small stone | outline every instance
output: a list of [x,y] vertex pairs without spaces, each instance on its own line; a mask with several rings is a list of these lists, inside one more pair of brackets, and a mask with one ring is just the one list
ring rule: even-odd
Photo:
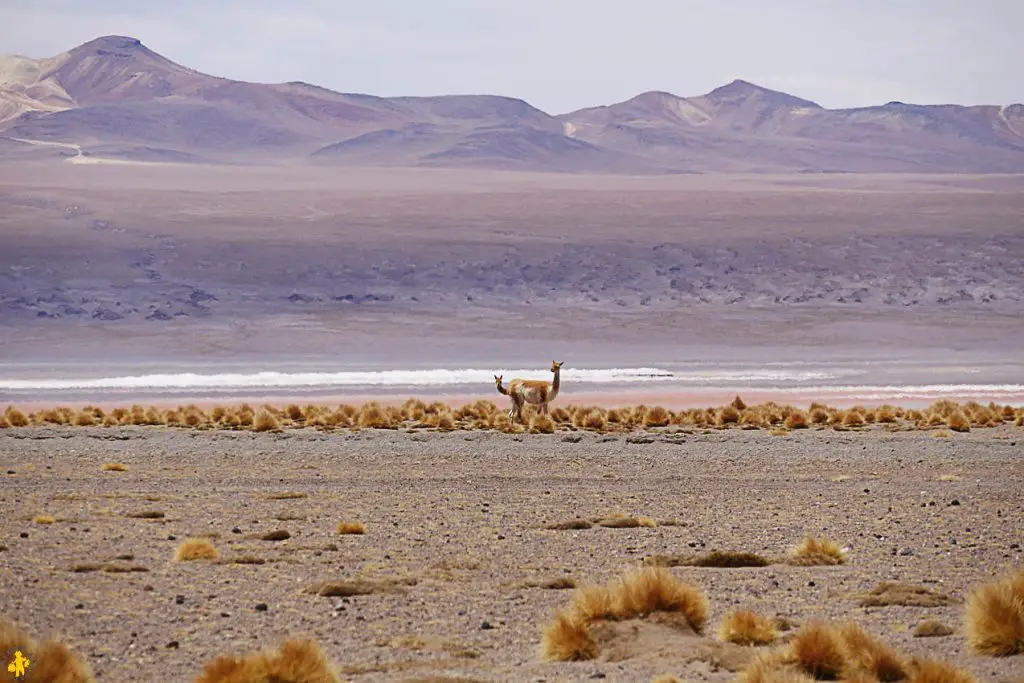
[[497,537],[497,540],[504,540],[507,538],[503,535],[499,534]]
[[816,585],[817,584],[813,581],[809,581],[808,584],[809,587],[815,587]]
[[172,541],[177,539],[175,535],[169,535],[166,539]]
[[241,534],[242,530],[238,527],[236,526],[231,529],[231,532],[235,534]]
[[255,610],[259,612],[266,612],[268,609],[268,605],[265,603],[260,603],[255,606]]
[[74,606],[74,609],[79,610],[84,609],[84,605],[83,603],[79,603]]
[[221,612],[220,615],[222,617],[229,617],[231,616],[230,613],[226,612]]
[[168,642],[165,647],[168,649],[178,649],[179,647],[179,642],[175,640]]
[[866,488],[862,491],[866,494],[870,493],[870,489]]
[[20,538],[28,538],[29,536],[28,532],[22,532],[19,534]]
[[488,621],[485,621],[481,623],[480,629],[483,630],[490,630],[494,628]]
[[185,596],[183,595],[176,595],[175,599],[175,603],[179,605],[183,604],[185,601]]
[[960,500],[954,499],[949,504],[949,506],[959,506],[961,505],[959,501]]
[[8,475],[12,475],[16,473],[14,470],[9,469],[7,472]]
[[914,555],[914,551],[908,547],[904,547],[897,552],[901,556],[910,556]]

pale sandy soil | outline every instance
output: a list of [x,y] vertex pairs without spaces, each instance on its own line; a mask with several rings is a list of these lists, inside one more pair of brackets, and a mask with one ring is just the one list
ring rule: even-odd
[[[673,568],[673,574],[700,587],[710,598],[709,638],[727,610],[743,607],[801,622],[814,618],[852,619],[908,653],[946,658],[966,667],[982,681],[1008,681],[1024,669],[1022,657],[995,659],[970,654],[962,631],[963,598],[971,586],[1023,563],[1020,511],[1024,505],[1023,429],[1005,426],[942,439],[927,433],[806,431],[783,437],[737,430],[695,435],[651,435],[651,442],[597,434],[516,436],[488,433],[409,434],[404,432],[319,433],[305,430],[274,434],[172,431],[164,429],[7,429],[0,436],[0,611],[39,637],[55,631],[90,661],[101,681],[189,681],[215,653],[276,645],[284,636],[306,634],[316,638],[353,681],[404,680],[435,674],[505,681],[576,680],[644,680],[668,672],[693,681],[729,681],[736,674],[687,660],[683,649],[639,657],[631,645],[587,663],[543,663],[538,655],[541,628],[569,592],[523,587],[523,582],[570,576],[577,581],[602,581],[639,566],[647,555],[729,548],[782,556],[809,531],[851,546],[846,566],[799,568],[783,565],[733,570]],[[920,584],[955,598],[948,606],[862,608],[854,598],[885,579]],[[416,579],[398,591],[341,599],[302,593],[313,582],[358,577]],[[170,561],[182,538],[208,533],[224,558],[250,554],[267,560],[263,566]],[[651,528],[557,531],[540,528],[553,521],[618,513],[676,522]],[[76,564],[108,561],[121,554],[148,573],[73,573]],[[948,638],[913,638],[912,628],[929,616],[956,629]],[[368,527],[364,536],[337,536],[335,524],[356,519]],[[270,543],[249,535],[287,529],[290,539]],[[126,472],[103,472],[102,464],[117,461],[129,465]],[[162,520],[132,518],[141,511],[163,511]],[[59,518],[52,526],[30,521],[40,513]],[[427,649],[412,650],[409,635],[422,637]],[[304,492],[303,498],[271,499],[279,492]]]

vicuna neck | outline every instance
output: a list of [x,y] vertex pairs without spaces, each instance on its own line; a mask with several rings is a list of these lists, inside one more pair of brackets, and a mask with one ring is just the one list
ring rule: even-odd
[[560,368],[557,368],[554,373],[554,376],[552,384],[552,388],[550,396],[550,399],[554,399],[558,392],[560,387]]

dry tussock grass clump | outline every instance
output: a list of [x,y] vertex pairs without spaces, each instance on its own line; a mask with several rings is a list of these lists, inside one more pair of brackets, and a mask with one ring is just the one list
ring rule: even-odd
[[28,417],[20,410],[10,405],[5,412],[5,416],[9,424],[13,427],[24,427],[30,424]]
[[124,472],[128,470],[128,466],[124,464],[120,463],[105,463],[102,467],[102,471]]
[[998,580],[975,587],[967,599],[964,628],[969,644],[978,653],[993,656],[1006,656],[1024,652],[1024,567]]
[[811,423],[817,425],[824,425],[828,423],[830,419],[830,415],[828,411],[822,408],[815,408],[811,410],[809,415]]
[[672,418],[671,413],[665,408],[661,406],[653,406],[648,409],[644,415],[643,420],[643,425],[648,428],[657,427],[664,427],[668,425]]
[[729,405],[738,411],[742,411],[746,409],[747,405],[739,395],[737,394],[733,400]]
[[573,519],[552,523],[545,526],[544,529],[555,530],[577,530],[590,529],[593,525],[590,521],[582,519]]
[[573,592],[568,609],[558,611],[554,621],[544,629],[541,646],[542,655],[546,660],[568,661],[594,658],[597,654],[597,646],[589,629],[590,623],[599,620],[618,621],[641,618],[657,612],[663,612],[684,619],[687,628],[698,634],[702,634],[707,619],[708,599],[694,586],[681,582],[666,569],[658,567],[648,567],[625,575],[605,585],[589,585],[578,588]]
[[946,417],[946,426],[951,430],[957,432],[969,432],[971,428],[970,420],[967,417],[962,411],[957,410]]
[[917,624],[913,632],[913,637],[942,637],[954,634],[954,631],[951,627],[935,619],[926,619]]
[[789,560],[790,564],[801,566],[826,566],[843,564],[845,560],[844,554],[838,544],[827,538],[819,538],[808,535],[801,543],[792,550]]
[[718,628],[718,635],[721,640],[741,645],[766,645],[775,641],[778,636],[777,628],[772,620],[749,610],[736,610],[728,613],[723,619]]
[[253,431],[260,432],[280,431],[280,424],[277,418],[270,412],[266,410],[261,410],[255,417],[252,424]]
[[90,426],[94,426],[96,423],[96,417],[93,413],[82,410],[76,413],[73,419],[73,425],[81,427]]
[[243,656],[221,655],[205,665],[203,673],[196,678],[194,683],[340,683],[340,674],[337,668],[326,656],[316,643],[310,640],[291,639],[284,642],[276,652],[253,652]]
[[543,629],[541,647],[541,656],[548,661],[577,661],[593,659],[598,655],[598,647],[590,631],[587,619],[580,614],[570,611],[559,610],[550,624]]
[[372,429],[394,429],[398,427],[393,420],[391,414],[382,406],[376,402],[368,402],[362,406],[358,413],[358,417],[356,422],[360,427]]
[[189,538],[182,542],[176,550],[174,557],[174,561],[180,562],[200,560],[216,560],[218,557],[218,552],[211,542],[206,538]]
[[[13,656],[15,652],[21,652],[23,657],[30,660],[23,680],[27,683],[96,683],[89,663],[75,655],[63,642],[52,639],[40,642],[30,636],[12,622],[0,618],[0,653],[4,656]],[[11,662],[5,659],[1,664],[5,669]]]
[[720,408],[717,413],[715,422],[718,427],[725,427],[731,424],[735,424],[739,422],[741,415],[738,409],[731,405]]
[[858,604],[862,607],[904,606],[929,608],[955,604],[955,600],[947,595],[935,592],[925,586],[908,584],[896,582],[882,582],[869,592],[858,599]]
[[657,522],[651,518],[645,517],[629,517],[616,515],[597,520],[597,524],[602,527],[619,529],[628,528],[641,528],[639,527],[654,528],[657,526]]
[[739,551],[720,551],[716,550],[702,555],[655,555],[645,558],[644,564],[650,566],[672,567],[677,566],[691,566],[711,568],[727,568],[764,567],[770,565],[770,561],[763,557],[754,553]]
[[37,524],[46,525],[50,525],[56,523],[57,519],[50,515],[38,515],[33,517],[32,521]]
[[338,523],[336,530],[336,533],[342,535],[361,535],[366,533],[366,527],[362,522],[352,521],[343,521]]
[[738,680],[748,683],[830,680],[866,683],[904,681],[911,683],[936,683],[943,680],[952,683],[971,683],[974,679],[968,674],[944,663],[911,658],[880,641],[852,622],[838,625],[813,620],[801,628],[787,644],[776,650],[764,654],[751,662]]
[[304,593],[317,595],[323,597],[348,597],[381,593],[404,593],[404,586],[414,586],[418,584],[418,580],[414,578],[395,578],[375,579],[357,578],[348,580],[326,581],[313,584],[304,589]]
[[799,411],[793,411],[784,420],[784,426],[788,429],[805,429],[809,427],[809,419],[806,413]]
[[542,414],[537,414],[532,417],[529,424],[530,433],[537,433],[552,434],[555,430],[555,423],[548,415]]

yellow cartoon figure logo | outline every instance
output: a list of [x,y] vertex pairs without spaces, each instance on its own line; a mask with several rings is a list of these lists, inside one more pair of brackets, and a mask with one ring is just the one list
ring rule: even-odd
[[26,675],[26,671],[30,664],[30,660],[24,656],[22,652],[18,649],[14,654],[12,659],[7,667],[7,671],[13,674],[16,679],[22,678]]

